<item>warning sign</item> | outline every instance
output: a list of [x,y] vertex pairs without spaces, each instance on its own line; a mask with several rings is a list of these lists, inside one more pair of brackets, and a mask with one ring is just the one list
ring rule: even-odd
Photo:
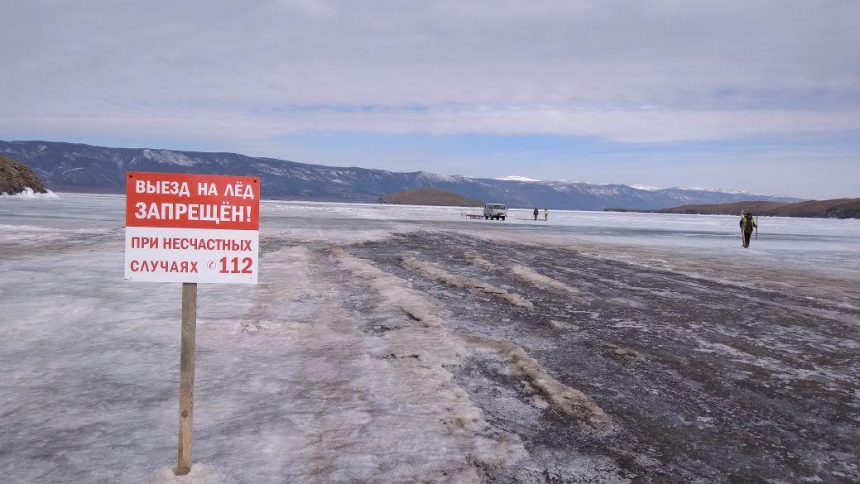
[[258,257],[260,190],[259,178],[226,176],[128,172],[126,183],[125,279],[133,281],[206,283],[236,283],[257,284],[259,270]]

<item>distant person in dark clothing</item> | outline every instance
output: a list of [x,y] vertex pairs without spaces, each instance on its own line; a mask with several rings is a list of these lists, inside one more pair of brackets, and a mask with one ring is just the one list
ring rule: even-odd
[[742,213],[741,220],[740,218],[739,224],[742,231],[743,239],[743,247],[748,248],[750,244],[750,240],[754,229],[757,229],[757,225],[751,213]]
[[537,221],[538,216],[539,212],[538,208],[534,208],[533,213],[535,222],[536,221]]

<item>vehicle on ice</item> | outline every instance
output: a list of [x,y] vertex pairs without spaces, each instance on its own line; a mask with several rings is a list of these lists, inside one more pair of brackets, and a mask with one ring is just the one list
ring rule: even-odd
[[507,207],[503,204],[489,203],[484,205],[484,219],[489,219],[502,220],[504,221],[507,215]]

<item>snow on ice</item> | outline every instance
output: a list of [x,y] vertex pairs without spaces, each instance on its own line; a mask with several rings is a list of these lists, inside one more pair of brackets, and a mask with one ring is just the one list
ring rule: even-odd
[[0,193],[0,198],[8,198],[31,199],[58,198],[57,194],[49,190],[44,193],[36,193],[32,188],[28,187],[24,187],[23,191],[13,194],[6,193],[4,192]]

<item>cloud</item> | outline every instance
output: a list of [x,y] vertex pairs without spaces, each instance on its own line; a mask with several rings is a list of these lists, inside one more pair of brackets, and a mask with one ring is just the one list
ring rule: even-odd
[[504,1],[364,2],[306,1],[88,2],[86,8],[71,2],[15,1],[4,5],[5,26],[0,33],[4,75],[0,77],[0,128],[6,136],[31,132],[176,138],[216,136],[240,142],[298,133],[329,132],[463,134],[549,134],[594,137],[627,142],[656,142],[823,135],[860,131],[860,32],[860,3],[848,0],[818,3],[770,1]]
[[400,135],[420,133],[438,135],[484,134],[499,135],[556,135],[592,137],[627,143],[683,142],[705,140],[725,140],[768,137],[805,137],[855,132],[860,128],[860,111],[847,110],[822,112],[813,110],[719,111],[587,110],[552,107],[428,107],[424,109],[365,109],[351,110],[326,108],[289,110],[271,114],[244,114],[229,110],[199,109],[192,113],[170,108],[158,110],[115,111],[111,117],[87,112],[76,115],[17,115],[13,117],[0,117],[0,130],[7,133],[46,130],[66,136],[84,136],[96,132],[104,135],[123,136],[133,133],[144,138],[150,137],[205,140],[214,137],[250,140],[305,133],[342,132]]

